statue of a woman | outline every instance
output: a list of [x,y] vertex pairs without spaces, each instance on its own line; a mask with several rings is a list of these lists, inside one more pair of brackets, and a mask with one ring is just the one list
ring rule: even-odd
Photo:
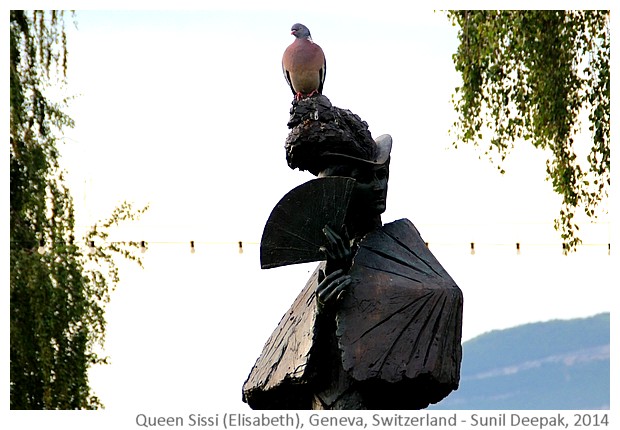
[[386,134],[376,139],[356,139],[353,145],[342,144],[335,150],[329,145],[312,156],[312,171],[319,177],[346,177],[355,179],[343,226],[324,226],[325,245],[320,248],[325,257],[267,342],[243,387],[243,399],[254,409],[419,409],[439,401],[458,387],[461,355],[462,292],[428,249],[413,224],[405,218],[382,226],[381,217],[386,205],[392,138]]

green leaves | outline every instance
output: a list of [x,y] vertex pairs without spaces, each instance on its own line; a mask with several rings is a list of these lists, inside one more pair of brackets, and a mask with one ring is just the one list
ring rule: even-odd
[[[10,130],[10,401],[12,409],[95,409],[103,405],[91,392],[88,380],[88,367],[107,361],[95,352],[95,345],[103,345],[106,326],[104,308],[119,277],[113,258],[114,251],[141,264],[137,254],[138,244],[101,246],[93,257],[74,242],[75,219],[72,196],[64,183],[63,172],[60,168],[56,136],[62,134],[62,129],[73,125],[72,120],[63,113],[64,101],[55,101],[46,96],[49,86],[63,85],[67,63],[66,40],[62,12],[11,11],[10,38],[10,83],[11,87]],[[115,210],[109,219],[87,237],[107,235],[107,229],[121,221],[134,219],[147,209],[136,211],[126,202]]]
[[[453,104],[459,116],[453,127],[457,141],[479,145],[489,138],[490,146],[484,152],[492,162],[503,161],[517,141],[527,140],[537,147],[548,151],[547,174],[555,192],[562,196],[562,208],[555,224],[569,250],[574,250],[580,242],[573,216],[580,208],[591,218],[599,202],[606,198],[610,167],[609,134],[609,68],[610,38],[608,25],[609,11],[448,11],[447,15],[453,24],[460,27],[459,36],[460,44],[453,58],[456,70],[461,73],[463,84],[455,89]],[[579,115],[587,111],[592,135],[592,147],[585,161],[576,156],[574,138],[581,126]]]

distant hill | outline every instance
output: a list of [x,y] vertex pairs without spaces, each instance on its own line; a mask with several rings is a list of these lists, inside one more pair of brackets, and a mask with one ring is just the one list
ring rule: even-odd
[[606,313],[583,319],[561,320],[528,324],[508,329],[489,332],[464,343],[460,385],[458,390],[436,405],[432,405],[429,409],[526,410],[555,409],[609,409],[610,401],[610,314]]

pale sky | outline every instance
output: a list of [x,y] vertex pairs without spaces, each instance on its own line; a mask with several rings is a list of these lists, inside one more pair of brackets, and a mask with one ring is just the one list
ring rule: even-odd
[[[536,321],[589,316],[612,310],[612,259],[606,252],[611,238],[610,217],[602,216],[597,225],[582,224],[584,246],[574,255],[562,256],[560,237],[552,225],[560,203],[545,178],[544,155],[526,144],[516,148],[504,166],[508,173],[503,176],[471,147],[452,148],[448,130],[455,117],[449,98],[460,81],[450,59],[457,46],[456,31],[442,13],[424,9],[407,11],[387,3],[380,8],[310,12],[306,9],[149,11],[78,11],[78,29],[69,29],[69,94],[77,95],[69,110],[76,122],[76,129],[67,131],[62,163],[69,173],[80,229],[106,216],[124,199],[151,207],[141,220],[116,231],[114,238],[149,242],[142,269],[121,263],[121,282],[108,307],[107,353],[112,364],[91,371],[92,387],[106,406],[106,419],[133,425],[137,413],[185,414],[212,411],[250,411],[241,400],[241,387],[266,340],[303,286],[316,263],[260,271],[258,246],[265,221],[274,205],[291,188],[313,178],[309,173],[289,170],[283,149],[292,94],[281,74],[281,54],[293,40],[289,29],[294,22],[304,22],[328,58],[324,94],[338,107],[349,109],[368,123],[374,136],[390,132],[394,141],[385,222],[408,217],[464,293],[464,341],[488,331]],[[244,241],[244,253],[239,255],[237,241]],[[196,241],[196,252],[191,255],[189,241]],[[476,255],[470,255],[470,242],[476,243]],[[516,254],[515,243],[521,242],[521,255]]]

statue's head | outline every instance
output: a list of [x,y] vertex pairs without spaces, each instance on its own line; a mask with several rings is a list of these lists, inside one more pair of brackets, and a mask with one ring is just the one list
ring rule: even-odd
[[391,136],[386,134],[378,137],[374,142],[374,146],[361,153],[355,150],[350,151],[326,152],[322,155],[324,166],[318,174],[319,177],[332,176],[344,176],[354,178],[356,182],[348,211],[354,214],[366,214],[370,216],[378,216],[386,210],[386,204],[389,174],[389,166],[392,141]]
[[366,122],[348,110],[333,107],[327,97],[320,95],[315,97],[294,101],[288,126],[291,130],[285,144],[287,162],[290,168],[308,171],[317,176],[344,176],[356,179],[356,184],[349,205],[348,216],[356,218],[361,224],[366,219],[379,217],[386,209],[387,184],[389,173],[389,162],[392,143],[392,137],[386,134],[373,139]]

